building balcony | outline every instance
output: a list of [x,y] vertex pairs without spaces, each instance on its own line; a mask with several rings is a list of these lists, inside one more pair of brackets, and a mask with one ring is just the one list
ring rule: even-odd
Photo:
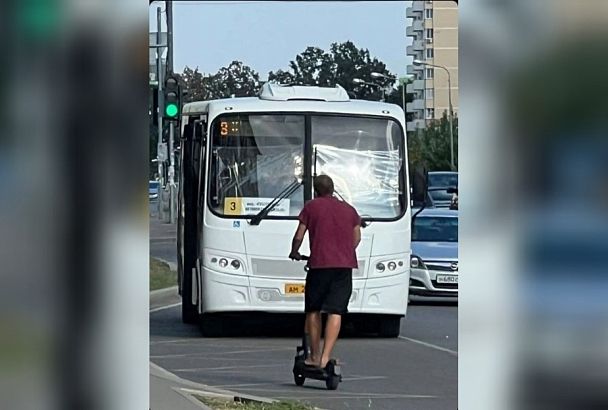
[[417,100],[413,100],[413,102],[409,103],[406,104],[406,111],[409,112],[421,111],[425,109],[425,100],[423,99],[415,99]]
[[411,6],[406,8],[406,12],[411,10],[413,12],[424,12],[424,2],[422,1],[412,1]]
[[414,36],[416,32],[420,32],[424,31],[424,26],[423,21],[419,20],[413,20],[412,24],[406,27],[406,35],[412,37]]
[[425,88],[425,80],[414,80],[414,81],[406,85],[406,92],[411,93],[413,93],[420,90],[424,90]]
[[423,72],[424,67],[421,65],[413,65],[413,64],[407,66],[407,73],[408,75],[412,75],[417,74]]

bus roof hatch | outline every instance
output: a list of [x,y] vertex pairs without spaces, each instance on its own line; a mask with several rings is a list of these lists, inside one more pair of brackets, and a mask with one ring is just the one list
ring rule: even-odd
[[268,82],[263,85],[258,98],[265,100],[282,101],[297,100],[303,100],[341,102],[349,101],[350,99],[346,90],[338,84],[334,87],[302,86],[287,86],[275,83]]

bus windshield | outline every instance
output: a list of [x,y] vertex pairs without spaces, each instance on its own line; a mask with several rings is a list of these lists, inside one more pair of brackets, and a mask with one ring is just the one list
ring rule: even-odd
[[[394,218],[403,214],[404,200],[403,158],[404,144],[402,131],[396,122],[389,119],[336,115],[310,115],[310,136],[306,133],[305,114],[238,114],[221,116],[213,123],[212,138],[209,200],[213,211],[219,215],[252,216],[256,214],[293,181],[304,177],[304,156],[310,156],[310,162],[317,173],[329,175],[334,181],[336,191],[363,216],[374,218]],[[285,217],[296,217],[303,207],[305,196],[303,184],[293,194],[283,200],[270,212],[268,216]]]

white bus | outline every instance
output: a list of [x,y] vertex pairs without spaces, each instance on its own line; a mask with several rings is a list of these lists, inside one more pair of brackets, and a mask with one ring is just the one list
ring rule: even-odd
[[[364,317],[363,322],[384,336],[395,337],[399,334],[400,319],[406,315],[409,283],[411,211],[409,205],[404,111],[396,105],[351,99],[343,88],[288,86],[266,83],[258,97],[236,98],[188,103],[183,107],[178,225],[178,281],[182,302],[182,317],[186,323],[201,323],[204,336],[222,334],[223,318],[228,314],[254,312],[279,313],[302,313],[304,309],[303,293],[305,277],[304,262],[295,262],[288,259],[292,238],[298,223],[297,217],[306,201],[313,199],[312,179],[315,174],[326,174],[333,178],[337,195],[355,207],[368,225],[362,232],[362,240],[357,250],[359,268],[353,271],[353,291],[349,306],[349,317]],[[306,237],[300,253],[305,254],[309,251]]]

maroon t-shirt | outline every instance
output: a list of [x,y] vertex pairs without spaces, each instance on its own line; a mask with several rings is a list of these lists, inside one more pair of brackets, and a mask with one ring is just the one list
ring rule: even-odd
[[312,268],[358,268],[354,242],[354,228],[362,223],[360,217],[352,206],[333,197],[318,197],[306,204],[299,215],[299,220],[308,228],[311,251],[309,265]]

